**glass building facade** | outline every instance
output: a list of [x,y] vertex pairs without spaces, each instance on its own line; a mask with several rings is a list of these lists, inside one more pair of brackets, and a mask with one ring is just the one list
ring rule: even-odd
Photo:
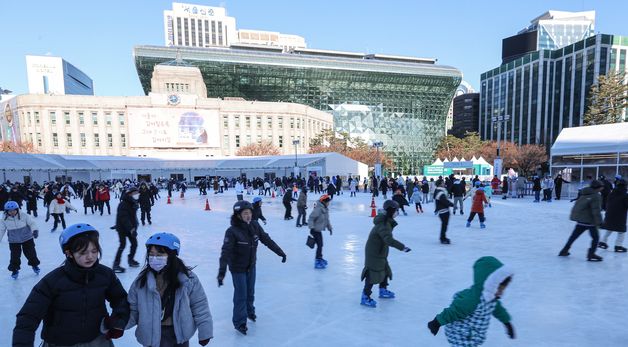
[[[515,60],[482,74],[481,78],[479,127],[481,139],[497,140],[497,124],[492,122],[492,117],[510,115],[510,119],[502,124],[500,138],[520,145],[527,144],[544,144],[549,148],[563,128],[583,125],[583,116],[587,108],[589,90],[600,75],[604,75],[611,71],[626,73],[626,52],[628,48],[628,37],[598,34],[556,50],[541,50],[529,53]],[[626,119],[626,109],[623,117]]]
[[434,150],[445,133],[445,120],[452,97],[462,78],[460,71],[451,67],[436,65],[434,60],[309,50],[296,50],[289,53],[274,50],[248,49],[215,49],[175,48],[148,46],[139,46],[134,48],[136,67],[145,93],[150,93],[150,81],[154,65],[171,60],[178,55],[201,70],[209,98],[239,97],[250,100],[300,103],[332,113],[336,130],[348,132],[351,136],[358,136],[369,142],[384,141],[384,149],[392,158],[395,164],[394,171],[406,174],[418,174],[424,165],[432,162]]

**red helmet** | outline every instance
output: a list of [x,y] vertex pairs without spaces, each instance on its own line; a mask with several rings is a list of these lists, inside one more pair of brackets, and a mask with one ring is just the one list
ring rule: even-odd
[[323,195],[319,198],[320,203],[321,202],[327,202],[331,200],[331,197],[327,194],[325,194]]

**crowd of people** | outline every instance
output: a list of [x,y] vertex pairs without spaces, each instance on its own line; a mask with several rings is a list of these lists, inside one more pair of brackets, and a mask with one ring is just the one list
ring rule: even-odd
[[[51,232],[55,232],[60,223],[63,228],[59,240],[65,263],[47,275],[35,286],[18,314],[13,334],[13,346],[32,346],[36,329],[43,320],[42,340],[49,345],[92,347],[112,345],[111,340],[121,337],[125,330],[136,326],[137,342],[144,346],[188,346],[191,338],[198,331],[199,344],[205,346],[213,337],[213,324],[208,302],[198,276],[179,258],[182,246],[178,236],[168,233],[155,233],[145,243],[146,252],[145,265],[127,292],[115,275],[124,271],[120,261],[128,240],[130,246],[127,262],[130,267],[141,267],[135,256],[138,248],[137,231],[139,224],[151,223],[151,208],[159,198],[159,186],[165,186],[170,197],[175,189],[185,193],[188,183],[171,179],[165,182],[105,181],[66,183],[23,184],[8,182],[0,186],[0,207],[5,211],[0,226],[0,239],[7,233],[10,251],[9,271],[14,279],[18,279],[22,252],[34,272],[39,275],[40,269],[34,240],[39,236],[37,199],[43,200],[47,223],[51,215],[54,220]],[[201,195],[207,194],[207,187],[213,187],[215,194],[223,193],[230,188],[235,189],[236,199],[221,250],[217,280],[218,286],[222,286],[228,269],[234,284],[232,325],[240,334],[247,335],[247,321],[256,321],[255,292],[257,249],[260,241],[286,263],[287,255],[262,227],[268,222],[262,211],[262,195],[281,195],[285,211],[284,220],[292,220],[291,205],[296,202],[298,213],[296,226],[310,229],[306,244],[315,251],[314,268],[321,271],[329,265],[323,254],[323,231],[333,235],[330,210],[334,195],[341,195],[346,186],[354,197],[360,184],[359,178],[349,177],[345,186],[340,176],[319,178],[312,175],[307,179],[287,177],[273,179],[205,178],[195,183]],[[439,240],[444,245],[452,244],[446,233],[451,214],[464,216],[466,198],[472,201],[466,226],[470,227],[477,214],[481,228],[485,228],[485,208],[492,207],[491,198],[504,182],[501,192],[506,196],[509,188],[509,178],[481,181],[477,175],[467,182],[465,178],[452,175],[442,178],[365,178],[360,186],[374,198],[381,194],[385,201],[375,217],[365,245],[365,260],[361,278],[364,283],[359,304],[373,308],[378,306],[371,293],[374,285],[379,285],[378,299],[394,299],[396,294],[388,289],[393,274],[388,259],[389,247],[408,253],[411,249],[392,235],[400,212],[407,216],[404,206],[414,203],[416,212],[422,215],[424,205],[434,203],[434,213],[441,221]],[[495,257],[482,257],[474,263],[474,283],[470,288],[457,293],[453,303],[426,325],[435,336],[443,325],[447,339],[453,346],[480,345],[485,339],[491,314],[503,323],[509,336],[516,337],[510,316],[499,300],[514,273]],[[596,248],[607,249],[609,236],[616,232],[615,252],[627,252],[623,245],[628,205],[625,180],[618,176],[612,184],[602,178],[588,183],[577,195],[570,217],[577,225],[559,255],[568,257],[571,245],[587,229],[593,238],[586,257],[590,261],[601,261]],[[70,201],[82,200],[85,213],[111,214],[111,191],[118,200],[114,227],[120,239],[112,268],[99,263],[102,252],[99,241],[99,231],[88,224],[78,222],[66,227],[65,214],[78,209]],[[533,177],[534,201],[539,201],[541,189],[545,201],[551,201],[557,179],[569,184],[559,176],[554,179]],[[308,193],[320,194],[311,213],[306,215]],[[599,227],[608,230],[603,239],[599,240]],[[104,307],[109,302],[111,313]]]

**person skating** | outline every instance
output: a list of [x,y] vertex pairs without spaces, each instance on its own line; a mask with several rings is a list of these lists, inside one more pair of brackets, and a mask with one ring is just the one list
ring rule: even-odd
[[27,214],[31,215],[31,211],[35,218],[38,217],[37,211],[38,209],[37,202],[38,198],[43,200],[43,198],[39,196],[39,194],[35,188],[34,186],[29,188],[26,194],[26,200]]
[[[49,273],[35,285],[20,311],[17,314],[12,343],[14,347],[33,347],[35,334],[41,321],[44,320],[41,335],[43,346],[74,346],[97,347],[113,346],[111,339],[121,338],[129,318],[129,305],[127,301],[127,293],[113,271],[99,262],[101,251],[98,231],[89,224],[75,224],[62,231],[59,242],[66,261],[62,265]],[[109,316],[106,305],[107,301],[112,310]]]
[[601,206],[601,197],[600,192],[604,187],[601,181],[593,180],[588,187],[583,188],[580,192],[580,194],[571,211],[570,219],[576,222],[576,226],[564,247],[558,255],[565,257],[570,255],[569,250],[574,241],[585,231],[588,230],[592,238],[591,245],[586,256],[588,261],[602,261],[603,258],[595,254],[599,239],[599,233],[597,227],[602,223]]
[[373,284],[379,284],[379,298],[388,299],[394,298],[395,294],[387,289],[388,285],[388,280],[392,280],[392,271],[389,265],[387,258],[389,251],[389,247],[393,247],[399,250],[407,253],[411,250],[393,237],[392,231],[399,224],[394,220],[398,215],[399,205],[396,201],[388,200],[383,203],[383,208],[373,220],[374,227],[372,229],[367,240],[365,248],[365,265],[361,275],[361,278],[365,283],[361,298],[361,304],[370,307],[376,307],[376,301],[371,298]]
[[454,202],[453,214],[455,215],[459,205],[460,215],[464,215],[464,209],[463,204],[466,193],[466,187],[464,181],[456,179],[452,187],[452,193],[454,198]]
[[325,194],[320,197],[308,219],[308,225],[310,229],[310,235],[314,238],[316,246],[317,246],[315,258],[315,269],[324,269],[329,264],[323,257],[322,251],[323,245],[323,238],[322,233],[325,229],[329,230],[330,236],[333,234],[333,229],[330,222],[328,208],[331,201],[331,196]]
[[534,201],[532,201],[536,203],[540,202],[540,191],[542,190],[541,183],[539,176],[535,175],[533,177],[533,185],[532,189],[534,193]]
[[63,197],[61,192],[57,192],[55,195],[55,199],[51,202],[49,207],[50,215],[52,215],[54,219],[54,223],[51,232],[55,232],[57,228],[59,223],[61,223],[63,229],[66,229],[65,214],[68,210],[73,210],[77,212],[76,208],[75,208],[67,201]]
[[470,227],[471,223],[477,213],[478,217],[479,215],[480,226],[483,230],[485,227],[484,205],[487,204],[488,206],[488,201],[484,192],[484,187],[478,187],[473,196],[471,211],[465,227]]
[[[296,227],[306,226],[309,224],[306,222],[307,196],[307,187],[304,186],[301,190],[301,191],[297,200],[297,206],[298,214],[296,223]],[[353,180],[352,183],[354,182]]]
[[560,200],[561,196],[562,188],[562,184],[565,183],[571,183],[568,181],[564,180],[561,174],[558,174],[556,178],[554,179],[555,193],[556,200]]
[[618,233],[614,249],[617,253],[624,253],[628,250],[623,246],[626,230],[626,225],[628,209],[628,197],[626,180],[622,179],[617,180],[615,189],[610,193],[607,199],[606,212],[601,228],[607,230],[602,240],[598,245],[599,248],[608,249],[608,238],[613,231]]
[[456,293],[450,306],[444,310],[426,325],[433,335],[437,334],[441,326],[444,326],[446,336],[449,343],[453,346],[475,347],[479,346],[485,342],[491,316],[495,316],[505,326],[507,334],[511,339],[516,338],[511,317],[507,311],[502,305],[500,299],[504,291],[512,280],[513,272],[494,257],[488,256],[478,259],[474,264],[474,284],[469,288]]
[[119,237],[119,246],[114,260],[113,269],[116,273],[124,273],[126,269],[120,266],[120,262],[122,254],[126,246],[126,240],[128,237],[130,244],[130,249],[128,257],[128,265],[131,267],[139,267],[140,264],[136,261],[134,259],[137,248],[137,229],[138,225],[137,212],[138,208],[139,192],[137,188],[131,188],[124,193],[120,202],[117,208],[116,221],[115,228]]
[[253,321],[257,320],[254,304],[256,265],[258,241],[260,241],[271,250],[282,258],[282,263],[286,263],[286,255],[283,251],[270,237],[257,222],[252,220],[252,206],[247,200],[235,202],[233,209],[233,214],[231,218],[231,225],[226,231],[219,261],[219,269],[217,278],[218,286],[222,286],[228,265],[232,277],[234,289],[232,322],[236,330],[245,335],[247,331],[247,318]]
[[125,329],[129,329],[137,325],[135,333],[138,343],[144,346],[189,346],[189,341],[198,329],[198,339],[201,346],[206,346],[213,337],[213,322],[206,295],[199,279],[195,273],[179,258],[181,246],[180,240],[175,235],[168,233],[158,233],[151,236],[146,242],[146,264],[129,289],[128,300],[130,307],[130,319]]
[[282,202],[285,209],[284,220],[290,220],[294,218],[291,214],[292,208],[291,204],[293,201],[297,201],[298,200],[293,198],[291,192],[287,192],[283,195]]
[[84,214],[87,215],[87,209],[90,208],[93,215],[94,213],[94,201],[93,196],[94,192],[92,187],[91,185],[85,190],[83,198]]
[[108,212],[109,215],[111,215],[110,202],[110,192],[108,186],[105,186],[101,184],[96,192],[95,200],[100,210],[100,215],[102,216],[104,212],[104,206],[106,205]]
[[545,179],[544,179],[542,183],[543,197],[542,201],[544,201],[551,202],[552,198],[552,192],[554,188],[554,180],[552,180],[551,176],[547,175]]
[[505,200],[507,199],[508,189],[509,188],[508,179],[506,176],[504,176],[502,182],[502,199]]
[[31,266],[35,274],[39,274],[40,270],[39,266],[40,262],[37,256],[34,240],[38,237],[39,231],[35,221],[31,216],[19,210],[19,205],[13,201],[7,201],[4,205],[4,215],[0,222],[0,241],[6,232],[9,244],[10,254],[10,262],[8,268],[13,279],[17,279],[19,273],[21,262],[21,254],[23,252],[28,261],[28,265]]
[[399,209],[403,212],[404,216],[407,216],[407,212],[405,211],[404,206],[409,206],[409,202],[406,199],[401,190],[402,189],[397,189],[392,198],[393,201],[397,202],[398,206],[399,204]]
[[436,183],[437,185],[434,196],[435,206],[435,214],[439,214],[438,215],[441,221],[440,238],[441,244],[451,244],[450,240],[446,236],[447,229],[450,216],[450,208],[454,205],[448,198],[448,193],[444,185],[443,180]]
[[415,209],[417,213],[423,213],[423,211],[421,203],[422,198],[421,195],[419,188],[415,186],[412,193],[411,199],[415,205]]
[[147,219],[149,225],[152,225],[151,214],[151,208],[154,204],[154,200],[152,194],[146,185],[147,184],[141,184],[139,192],[139,204],[141,212],[141,222],[144,226]]
[[252,203],[253,209],[253,215],[252,219],[258,222],[261,220],[265,226],[267,223],[267,221],[263,214],[262,210],[262,206],[263,202],[261,197],[255,197],[253,200],[253,205]]

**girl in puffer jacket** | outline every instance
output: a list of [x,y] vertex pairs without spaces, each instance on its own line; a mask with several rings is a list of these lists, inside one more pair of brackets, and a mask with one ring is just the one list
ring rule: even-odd
[[183,262],[178,256],[180,251],[180,241],[175,235],[168,233],[158,233],[151,236],[146,242],[147,253],[146,258],[147,264],[133,283],[129,291],[130,317],[126,330],[138,325],[135,332],[138,343],[144,346],[189,346],[189,341],[197,331],[200,346],[206,346],[213,337],[213,323],[206,295],[199,279]]

